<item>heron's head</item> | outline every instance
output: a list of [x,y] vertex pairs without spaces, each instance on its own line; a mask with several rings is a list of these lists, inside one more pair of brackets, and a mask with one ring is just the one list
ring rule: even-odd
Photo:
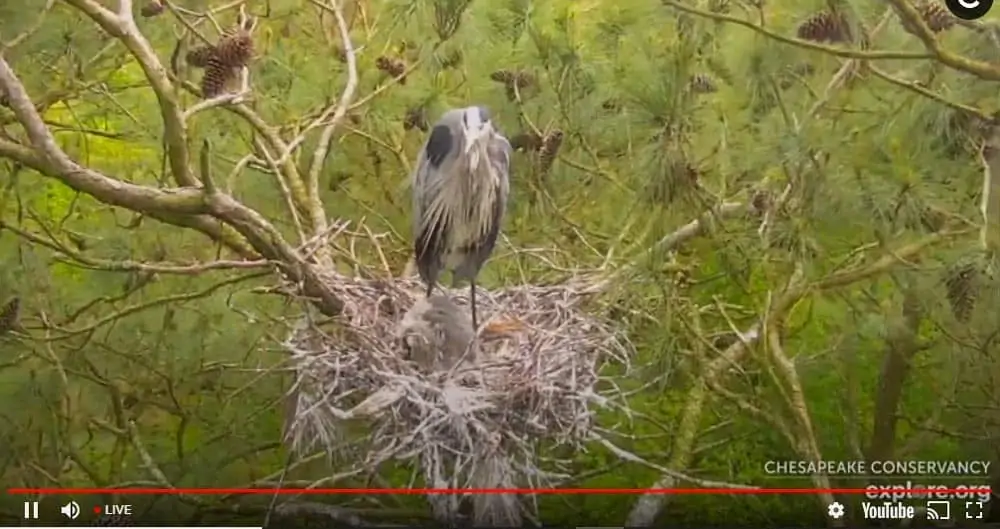
[[462,131],[465,138],[465,150],[467,153],[491,137],[494,131],[489,111],[485,107],[477,106],[471,106],[463,110],[460,125]]

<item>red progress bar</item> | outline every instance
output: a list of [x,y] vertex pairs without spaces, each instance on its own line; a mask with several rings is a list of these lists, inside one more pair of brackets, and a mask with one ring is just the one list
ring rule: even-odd
[[952,489],[910,489],[874,490],[863,488],[683,488],[653,489],[633,488],[605,489],[601,488],[555,489],[423,489],[412,488],[398,489],[377,488],[373,489],[349,488],[283,488],[279,489],[261,488],[11,488],[6,491],[13,495],[86,495],[90,494],[177,495],[334,495],[413,495],[436,494],[561,494],[584,495],[625,495],[646,494],[669,495],[727,495],[864,494],[876,492],[898,494],[954,494],[991,493],[989,486],[974,488]]

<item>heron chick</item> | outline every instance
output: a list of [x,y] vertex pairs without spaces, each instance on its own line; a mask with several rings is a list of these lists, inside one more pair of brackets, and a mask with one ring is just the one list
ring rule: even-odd
[[423,368],[430,371],[448,370],[452,368],[465,357],[468,348],[473,339],[473,329],[467,316],[462,309],[446,296],[438,295],[419,299],[405,314],[398,327],[397,336],[401,339],[407,351],[407,359],[415,362]]
[[418,157],[413,176],[413,200],[415,259],[420,277],[427,286],[426,294],[430,297],[442,271],[446,269],[452,271],[452,286],[457,287],[461,281],[469,280],[472,323],[474,329],[478,329],[476,306],[476,277],[494,249],[505,212],[509,191],[510,143],[493,125],[489,111],[479,105],[447,111],[433,127]]

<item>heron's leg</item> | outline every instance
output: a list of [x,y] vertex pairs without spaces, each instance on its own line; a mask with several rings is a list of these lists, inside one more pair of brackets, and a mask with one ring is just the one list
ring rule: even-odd
[[427,286],[426,295],[429,299],[430,298],[433,292],[435,284],[434,282],[428,282]]
[[476,304],[476,288],[475,281],[473,278],[470,282],[470,298],[471,312],[473,331],[474,333],[478,332],[478,326]]

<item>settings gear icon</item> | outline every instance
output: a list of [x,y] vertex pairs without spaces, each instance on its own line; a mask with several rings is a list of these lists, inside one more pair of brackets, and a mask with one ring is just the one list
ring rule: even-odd
[[828,517],[835,519],[839,519],[843,517],[845,513],[845,509],[843,505],[838,502],[834,502],[828,505]]

